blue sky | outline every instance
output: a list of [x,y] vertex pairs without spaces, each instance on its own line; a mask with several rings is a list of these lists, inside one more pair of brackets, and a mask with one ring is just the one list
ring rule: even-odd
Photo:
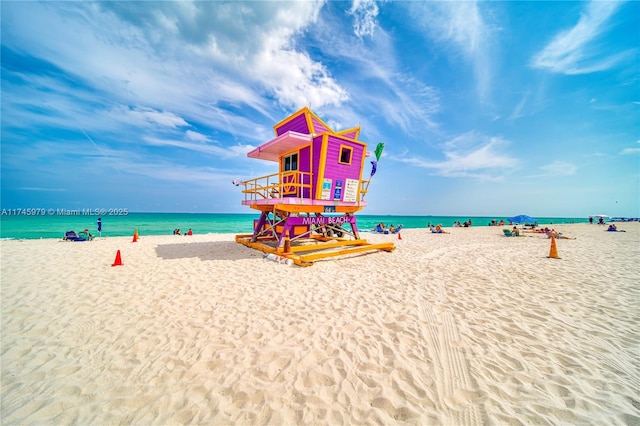
[[306,105],[336,130],[361,125],[360,138],[373,150],[379,141],[386,146],[367,195],[369,204],[362,214],[509,216],[522,213],[537,216],[582,217],[593,214],[640,217],[640,2],[460,2],[362,1],[348,2],[62,2],[2,2],[1,208],[120,208],[148,212],[253,212],[240,204],[243,196],[231,180],[253,178],[277,172],[277,164],[245,157],[247,152],[274,137],[272,125]]

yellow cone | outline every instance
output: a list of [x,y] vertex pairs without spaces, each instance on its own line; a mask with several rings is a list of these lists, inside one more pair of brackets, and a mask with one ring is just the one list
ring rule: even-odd
[[558,254],[556,243],[554,236],[551,236],[551,245],[549,254],[548,258],[553,258],[558,259],[560,258]]

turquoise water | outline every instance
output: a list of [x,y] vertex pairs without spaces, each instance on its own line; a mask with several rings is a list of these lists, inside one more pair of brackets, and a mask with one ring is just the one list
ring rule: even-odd
[[[195,234],[218,233],[251,233],[253,220],[259,218],[259,214],[175,213],[129,213],[121,216],[100,216],[102,220],[102,236],[132,236],[137,227],[139,235],[171,235],[174,229],[179,228],[185,233],[190,227]],[[52,238],[62,238],[65,232],[71,230],[78,232],[88,229],[93,235],[98,236],[97,225],[98,216],[89,214],[67,215],[62,214],[37,216],[16,215],[12,212],[6,212],[0,218],[0,238],[25,239]],[[428,222],[449,227],[456,221],[464,222],[470,219],[474,226],[486,226],[494,219],[499,221],[508,217],[431,216],[387,216],[357,215],[357,223],[360,230],[365,231],[372,229],[382,221],[386,226],[403,224],[405,228],[425,228]],[[588,218],[567,218],[541,217],[537,219],[539,224],[588,223]]]

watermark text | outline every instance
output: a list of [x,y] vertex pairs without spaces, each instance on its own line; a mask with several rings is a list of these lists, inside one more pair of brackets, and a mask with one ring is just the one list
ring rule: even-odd
[[89,208],[75,209],[53,208],[15,208],[11,209],[1,209],[1,216],[127,216],[129,213],[127,208]]

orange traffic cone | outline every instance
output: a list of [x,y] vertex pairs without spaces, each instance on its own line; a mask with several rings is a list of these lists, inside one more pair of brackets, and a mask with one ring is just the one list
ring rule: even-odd
[[556,243],[554,236],[551,236],[551,243],[550,250],[548,258],[553,258],[558,259],[560,258],[558,254]]
[[121,254],[120,250],[118,250],[116,256],[114,263],[113,262],[112,266],[119,266],[123,265],[121,258]]

